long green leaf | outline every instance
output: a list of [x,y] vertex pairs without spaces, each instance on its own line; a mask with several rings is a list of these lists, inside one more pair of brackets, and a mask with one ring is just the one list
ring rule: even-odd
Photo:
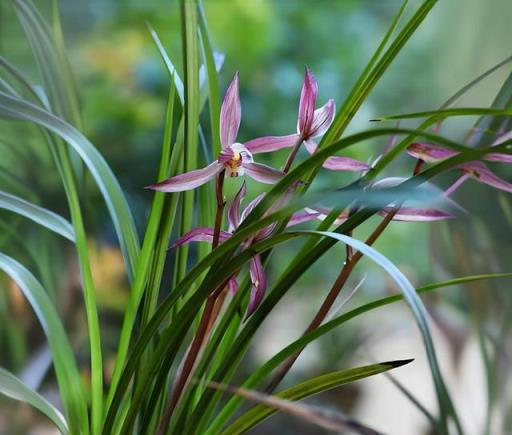
[[174,88],[175,87],[182,106],[183,106],[184,102],[184,85],[174,65],[166,51],[155,29],[148,23],[145,24],[157,48],[171,80],[174,84]]
[[67,435],[69,432],[66,420],[62,414],[54,406],[38,393],[30,388],[15,376],[4,369],[0,367],[0,393],[5,395],[13,399],[27,403],[41,411],[45,415],[54,423],[62,434]]
[[[197,0],[180,0],[181,18],[182,46],[182,56],[185,73],[184,116],[184,140],[185,144],[183,158],[185,172],[197,169],[198,153],[199,118],[200,98],[199,73],[199,62],[198,19]],[[191,190],[182,193],[182,205],[180,217],[180,234],[184,234],[191,229],[194,213],[194,204],[195,192]],[[187,244],[178,249],[174,271],[174,278],[177,283],[186,273],[189,248]]]
[[463,116],[493,115],[512,115],[512,109],[487,108],[483,107],[470,107],[466,108],[440,109],[429,111],[418,112],[396,115],[392,115],[379,117],[373,120],[378,121],[396,120],[422,118],[434,117],[438,120],[448,117]]
[[0,191],[0,208],[6,209],[23,216],[74,242],[75,240],[74,228],[67,220],[53,212],[44,208],[40,207],[14,195]]
[[[119,379],[129,347],[130,342],[140,301],[144,294],[144,287],[148,284],[151,261],[154,254],[155,246],[158,242],[157,237],[166,195],[160,192],[155,192],[147,225],[142,248],[130,294],[129,302],[125,312],[118,347],[115,366],[111,381],[107,402],[107,407],[109,406]],[[169,94],[166,118],[166,124],[162,148],[158,178],[162,179],[168,176],[171,150],[171,142],[176,86],[171,86]],[[146,298],[148,302],[143,309],[151,311],[151,305],[156,303],[158,295],[158,289],[152,294],[148,294]]]
[[[293,401],[297,401],[361,379],[376,375],[409,363],[413,360],[400,360],[396,361],[384,362],[376,364],[338,371],[315,377],[288,389],[276,394],[277,398]],[[234,422],[221,432],[221,435],[234,435],[243,434],[278,411],[263,404],[260,404],[243,414]]]
[[207,22],[203,6],[199,4],[199,19],[200,39],[207,79],[209,99],[210,131],[211,129],[211,145],[214,156],[221,152],[219,127],[220,117],[220,96],[219,83],[216,64],[210,36],[208,31]]
[[125,260],[129,276],[132,277],[139,253],[139,243],[132,215],[120,186],[118,182],[107,163],[98,151],[87,139],[84,135],[68,123],[45,110],[27,101],[0,92],[0,116],[5,116],[26,121],[30,121],[51,131],[59,136],[71,145],[77,152],[87,166],[102,193],[112,218]]
[[31,305],[47,337],[53,356],[55,370],[64,407],[66,411],[67,419],[71,433],[88,433],[88,425],[87,404],[78,368],[76,364],[75,358],[59,316],[48,295],[32,274],[18,262],[4,254],[0,252],[0,269],[9,275],[18,285]]
[[78,128],[81,128],[81,120],[77,94],[69,63],[66,57],[61,33],[58,9],[54,5],[53,14],[55,32],[52,31],[39,12],[29,0],[12,0],[16,13],[31,45],[33,52],[41,71],[45,88],[48,93],[53,112]]

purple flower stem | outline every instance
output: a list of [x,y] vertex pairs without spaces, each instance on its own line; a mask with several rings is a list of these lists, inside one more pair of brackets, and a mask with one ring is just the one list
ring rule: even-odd
[[464,174],[464,175],[460,177],[447,189],[446,190],[443,195],[446,197],[448,197],[452,195],[469,177],[469,175],[468,174]]
[[285,174],[286,173],[288,172],[292,164],[295,159],[300,147],[303,142],[305,138],[304,139],[303,135],[299,135],[296,142],[293,147],[282,170]]

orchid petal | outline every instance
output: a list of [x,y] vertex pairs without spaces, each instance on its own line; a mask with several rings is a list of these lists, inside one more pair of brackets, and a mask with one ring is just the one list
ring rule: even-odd
[[491,153],[484,156],[483,159],[489,161],[499,162],[506,163],[512,163],[512,155],[508,154],[498,153]]
[[258,163],[247,163],[243,162],[243,166],[247,174],[248,175],[255,180],[267,184],[274,184],[278,182],[285,174],[281,171],[270,167],[266,165]]
[[299,135],[297,134],[294,134],[286,136],[267,136],[254,139],[249,141],[244,144],[250,152],[254,154],[261,153],[269,152],[277,150],[284,148],[289,148],[294,146],[297,142]]
[[266,195],[263,193],[254,198],[252,201],[251,200],[242,212],[240,218],[240,222],[243,222],[246,218],[263,198]]
[[264,228],[257,233],[254,239],[257,240],[262,240],[268,237],[273,233],[277,226],[277,223],[273,223],[268,226]]
[[241,117],[241,108],[238,84],[239,80],[238,77],[238,73],[236,73],[225,94],[221,109],[220,118],[220,136],[222,147],[226,148],[234,143],[239,129]]
[[[325,160],[322,166],[327,169],[341,171],[360,171],[367,170],[370,168],[367,164],[351,158],[339,156],[331,156]],[[315,153],[318,147],[316,143],[312,140],[305,140],[305,146],[306,150],[311,154]]]
[[[453,219],[455,216],[441,210],[429,208],[424,208],[402,207],[398,211],[393,218],[394,221],[415,222],[428,222],[439,221],[449,219]],[[378,214],[385,217],[385,216],[394,209],[392,207],[388,207],[383,210],[379,211]]]
[[297,128],[299,133],[306,137],[309,137],[312,123],[314,118],[315,105],[318,88],[316,80],[310,70],[306,66],[305,73],[304,82],[302,87],[299,105],[298,124]]
[[245,180],[235,197],[228,211],[228,216],[229,230],[234,231],[240,224],[240,207],[241,203],[245,197],[247,192]]
[[204,184],[215,177],[218,173],[222,171],[223,167],[218,161],[216,161],[206,167],[201,169],[195,170],[169,178],[161,182],[147,186],[146,188],[163,192],[180,192],[193,189]]
[[250,259],[250,276],[252,284],[252,288],[249,302],[247,312],[247,317],[254,313],[256,309],[260,304],[264,297],[267,286],[267,282],[262,263],[260,255],[256,255]]
[[[214,229],[210,227],[199,227],[193,229],[185,234],[171,245],[171,248],[176,248],[187,244],[191,242],[207,242],[212,243],[214,235]],[[231,237],[231,233],[221,230],[219,234],[219,241],[223,242]]]
[[335,115],[336,107],[334,100],[329,99],[325,105],[318,109],[314,111],[313,121],[312,122],[310,134],[311,137],[315,137],[323,135],[327,130],[331,124]]
[[229,280],[227,285],[229,289],[233,295],[236,294],[239,288],[239,284],[235,276],[232,276]]
[[230,146],[227,147],[222,149],[219,154],[217,158],[218,162],[224,165],[229,162],[234,158],[235,154],[234,149]]
[[428,144],[414,143],[407,146],[407,151],[409,155],[427,162],[436,162],[447,158],[452,157],[458,154],[456,151],[444,149],[444,148]]
[[480,162],[472,162],[459,165],[459,169],[460,168],[474,179],[482,183],[489,185],[498,189],[512,193],[512,184],[494,174],[484,163]]
[[320,212],[310,209],[304,209],[303,211],[297,212],[293,214],[287,224],[287,227],[290,227],[316,219],[320,216]]

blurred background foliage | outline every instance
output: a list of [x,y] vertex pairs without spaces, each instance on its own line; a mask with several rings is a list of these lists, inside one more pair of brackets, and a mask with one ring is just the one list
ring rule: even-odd
[[[236,70],[240,72],[243,116],[239,140],[244,141],[262,135],[287,134],[295,129],[297,107],[304,65],[308,64],[318,79],[320,102],[332,97],[340,104],[372,53],[400,5],[400,0],[205,0],[205,7],[215,48],[227,55],[220,78],[223,90]],[[156,179],[169,79],[144,22],[152,24],[180,71],[179,4],[170,0],[67,0],[59,2],[66,46],[80,94],[84,132],[105,156],[124,188],[140,229],[144,226],[151,194],[142,188]],[[435,109],[456,90],[510,54],[511,0],[453,0],[440,2],[376,88],[350,126],[349,132],[368,127],[375,116]],[[437,223],[431,224],[393,223],[376,246],[418,284],[470,273],[506,271],[510,251],[512,210],[509,197],[469,182],[455,197],[470,213],[458,217],[456,224]],[[69,245],[30,223],[1,210],[0,215],[0,248],[31,268],[51,292],[79,351],[86,353],[86,333],[76,263]],[[68,215],[61,185],[49,155],[38,144],[39,136],[24,124],[0,122],[0,189],[25,197],[63,215]],[[99,194],[86,175],[80,186],[90,242],[107,347],[116,340],[127,287],[119,250]],[[461,337],[467,337],[474,325],[490,330],[496,340],[502,340],[508,327],[503,316],[511,301],[496,282],[476,285],[468,293],[449,292],[430,297],[432,312],[454,355],[461,352]],[[246,371],[295,337],[315,310],[341,267],[344,256],[342,248],[317,263],[285,300],[259,335]],[[359,323],[349,324],[312,346],[291,374],[300,378],[301,371],[316,373],[344,365],[348,347],[351,359],[361,346],[360,359],[379,356],[368,350],[373,336],[384,339],[386,329],[411,327],[408,316],[390,309],[371,321],[378,332]],[[0,364],[18,373],[43,347],[43,336],[27,306],[13,285],[2,276],[0,298]],[[37,67],[8,1],[0,1],[0,52],[36,83],[40,82]],[[382,272],[364,261],[351,286],[366,277],[357,299],[361,300],[394,291]],[[462,100],[465,106],[489,106],[511,68],[504,68],[484,81]],[[464,138],[475,119],[456,119],[444,124],[443,133],[458,141]],[[367,161],[376,157],[384,143],[372,142],[350,151],[352,157]],[[319,182],[332,187],[345,185],[352,175],[324,173]],[[270,265],[275,271],[285,266],[286,255],[296,247],[292,243],[280,249]],[[393,168],[393,175],[409,175],[414,161],[403,157]],[[347,389],[348,393],[333,401],[354,402],[359,394]],[[274,153],[267,163],[280,166],[285,154]],[[49,15],[51,1],[39,0],[36,6]],[[8,417],[0,410],[0,433]],[[356,237],[364,237],[364,229],[376,225],[372,219]],[[233,194],[239,184],[236,179],[228,187]],[[389,325],[389,315],[397,316],[400,322]],[[207,110],[203,122],[207,133]],[[291,424],[287,417],[276,420]],[[404,357],[415,356],[405,350]]]

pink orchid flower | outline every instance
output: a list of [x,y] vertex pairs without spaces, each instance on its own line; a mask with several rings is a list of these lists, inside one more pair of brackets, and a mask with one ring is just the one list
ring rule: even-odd
[[241,119],[241,108],[238,85],[239,81],[237,72],[228,88],[225,95],[221,109],[220,118],[220,137],[222,149],[217,159],[207,167],[171,177],[161,182],[147,186],[151,189],[164,192],[179,192],[193,189],[200,186],[213,179],[218,174],[225,170],[226,175],[230,177],[237,177],[245,174],[261,183],[274,184],[285,174],[283,172],[262,164],[254,162],[251,151],[244,145],[236,141]]
[[[512,193],[512,183],[506,181],[494,174],[485,163],[478,161],[473,161],[458,165],[454,167],[464,173],[448,190],[450,194],[469,178],[472,178],[481,183]],[[459,154],[458,152],[430,144],[414,143],[407,147],[408,154],[418,159],[428,162],[438,162]],[[483,160],[497,162],[512,163],[512,155],[501,153],[490,153],[483,156]],[[497,145],[505,140],[499,138],[492,145]]]
[[[301,92],[299,106],[297,128],[297,133],[284,136],[267,136],[251,140],[245,144],[246,148],[253,154],[275,151],[284,148],[289,148],[294,147],[303,142],[307,151],[311,154],[315,153],[318,147],[314,139],[324,134],[332,123],[336,110],[334,99],[329,99],[325,105],[315,111],[315,107],[318,89],[317,83],[313,75],[310,70],[306,67],[304,81]],[[338,156],[331,156],[323,163],[323,167],[333,170],[342,171],[361,171],[369,169],[368,165],[362,162],[346,157]]]
[[[228,220],[228,231],[220,230],[219,241],[220,243],[224,242],[230,238],[233,233],[262,199],[264,194],[259,195],[248,204],[245,209],[241,211],[241,204],[245,197],[247,192],[245,182],[244,182],[235,197],[228,210],[227,216]],[[267,281],[260,255],[257,254],[250,259],[250,277],[252,284],[252,288],[247,313],[249,317],[256,309],[262,301],[266,291],[267,285]],[[172,245],[172,248],[176,248],[192,242],[207,242],[212,243],[214,235],[214,228],[208,227],[200,227],[192,230],[185,234]],[[287,225],[289,227],[313,220],[318,216],[319,212],[306,210],[293,214]],[[259,231],[256,235],[242,243],[242,250],[248,247],[252,244],[267,237],[272,231],[275,225],[272,225]],[[228,282],[228,286],[232,292],[236,292],[239,285],[235,274]]]

